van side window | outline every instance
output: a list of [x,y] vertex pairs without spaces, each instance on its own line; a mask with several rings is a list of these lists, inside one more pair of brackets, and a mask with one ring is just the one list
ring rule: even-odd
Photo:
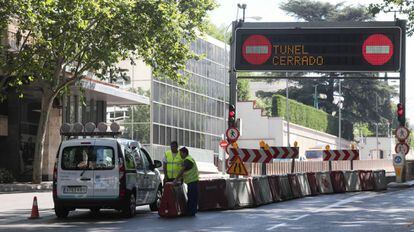
[[147,170],[151,170],[152,169],[151,165],[152,167],[152,160],[151,160],[149,155],[147,151],[145,149],[141,148],[140,150],[142,155],[142,157],[145,163],[145,166]]
[[132,151],[129,149],[125,149],[125,151],[126,169],[133,170],[135,170],[136,167],[135,166],[134,157]]
[[142,159],[141,153],[137,150],[135,150],[135,157],[136,165],[136,169],[140,171],[144,171],[145,169],[144,163]]

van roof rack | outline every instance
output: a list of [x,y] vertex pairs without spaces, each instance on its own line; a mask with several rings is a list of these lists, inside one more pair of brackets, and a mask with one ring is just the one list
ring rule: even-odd
[[60,135],[65,136],[71,137],[80,136],[92,136],[90,137],[96,136],[103,137],[107,136],[114,137],[114,138],[117,136],[122,134],[122,132],[61,132]]
[[90,137],[97,136],[102,137],[106,136],[110,136],[115,138],[117,135],[121,135],[122,133],[120,130],[120,126],[116,123],[113,122],[110,126],[111,131],[107,131],[108,127],[106,123],[100,122],[96,128],[96,126],[93,122],[89,122],[84,125],[83,124],[78,122],[73,124],[65,123],[61,126],[60,131],[60,135],[65,136],[69,139],[72,137],[78,137],[83,136],[84,138],[87,136],[92,136]]

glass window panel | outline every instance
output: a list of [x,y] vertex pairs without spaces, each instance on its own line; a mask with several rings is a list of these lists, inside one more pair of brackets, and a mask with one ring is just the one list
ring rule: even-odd
[[166,131],[164,126],[160,126],[160,142],[159,144],[163,145],[167,144],[164,142],[166,142],[165,135],[166,135]]
[[172,129],[170,127],[166,127],[166,140],[165,145],[169,145],[171,143],[172,139]]
[[183,130],[178,130],[178,139],[177,140],[179,144],[182,143],[183,143],[184,139],[183,140],[184,132]]
[[164,105],[160,105],[160,117],[159,121],[161,124],[165,124],[166,108]]
[[165,124],[170,125],[172,124],[172,108],[170,107],[166,107],[166,120]]
[[190,138],[189,133],[191,132],[187,131],[184,131],[184,142],[185,146],[190,146],[190,139],[189,136]]
[[194,133],[193,132],[189,132],[189,146],[191,147],[195,147],[194,138]]

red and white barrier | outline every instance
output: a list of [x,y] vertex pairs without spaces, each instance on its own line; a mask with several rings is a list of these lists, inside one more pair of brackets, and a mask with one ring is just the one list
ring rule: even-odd
[[326,161],[346,160],[359,160],[359,150],[324,150],[323,155],[323,160]]
[[243,162],[264,163],[269,163],[273,158],[273,156],[271,152],[267,150],[259,149],[247,149],[241,148],[243,149],[237,148],[230,148],[228,149],[229,159],[232,162],[235,156],[239,156]]
[[273,155],[273,158],[276,159],[287,159],[298,158],[299,154],[299,148],[297,147],[270,147],[269,150]]
[[243,162],[262,163],[268,163],[272,161],[272,159],[287,159],[298,158],[299,151],[299,147],[269,147],[269,150],[261,149],[256,149],[234,148],[228,148],[229,159],[232,161],[234,158],[234,156],[239,156]]

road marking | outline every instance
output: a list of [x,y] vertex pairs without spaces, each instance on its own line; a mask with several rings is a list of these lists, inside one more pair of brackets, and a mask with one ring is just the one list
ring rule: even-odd
[[279,227],[283,227],[288,225],[285,223],[280,223],[282,224],[278,224],[271,227],[265,230],[269,231]]
[[311,214],[307,214],[300,216],[296,218],[290,220],[295,220],[296,221],[306,217],[310,215]]
[[[316,210],[311,213],[318,213],[323,212],[329,209],[341,206],[346,204],[351,203],[356,201],[365,199],[375,197],[382,195],[385,195],[385,193],[383,194],[377,194],[379,193],[371,194],[367,194],[367,192],[365,192],[363,196],[362,193],[357,194],[348,198],[341,200],[332,204]],[[273,230],[279,227],[287,226],[287,223],[280,223],[282,224],[277,224],[265,230],[269,231]],[[305,214],[300,216],[289,220],[296,221],[307,217],[311,215],[309,214]]]

